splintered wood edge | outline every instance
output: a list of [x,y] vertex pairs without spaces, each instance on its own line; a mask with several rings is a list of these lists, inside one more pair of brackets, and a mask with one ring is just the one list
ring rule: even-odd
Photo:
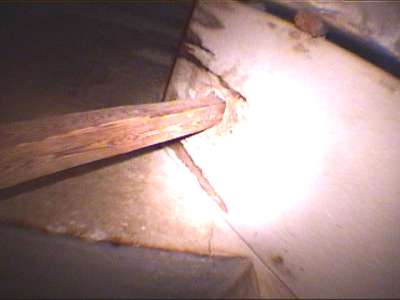
[[0,180],[0,188],[5,188],[46,175],[101,159],[125,153],[199,132],[214,126],[222,120],[226,104],[213,96],[193,101],[181,100],[152,104],[124,106],[69,114],[37,120],[12,123],[0,126],[0,154],[0,169],[2,173]]

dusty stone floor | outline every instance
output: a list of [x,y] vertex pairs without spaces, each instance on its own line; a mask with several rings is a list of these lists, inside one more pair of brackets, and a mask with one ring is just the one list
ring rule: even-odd
[[261,11],[257,11],[233,1],[200,1],[189,28],[190,35],[177,62],[169,88],[169,95],[195,99],[210,91],[225,99],[227,108],[222,122],[211,129],[182,140],[185,148],[225,203],[229,211],[227,220],[271,271],[282,279],[296,296],[303,298],[334,297],[393,297],[399,294],[395,278],[399,278],[398,249],[400,241],[397,231],[399,200],[399,170],[397,162],[400,148],[399,130],[400,126],[399,101],[400,83],[398,79],[357,55],[342,48],[327,39],[312,37],[308,32],[300,32],[293,24]]
[[[10,122],[33,119],[47,116],[129,104],[156,102],[161,101],[174,61],[183,27],[190,11],[190,2],[179,3],[165,2],[153,8],[137,2],[128,6],[90,7],[82,5],[76,6],[22,6],[17,9],[3,6],[1,10],[0,39],[7,42],[0,49],[2,60],[1,80],[4,84],[0,99],[0,124]],[[116,244],[124,244],[210,255],[247,256],[252,258],[259,280],[264,283],[260,287],[261,296],[290,296],[283,286],[257,259],[249,248],[227,224],[218,207],[200,187],[196,179],[175,155],[172,151],[164,147],[154,147],[145,150],[85,165],[0,191],[0,222],[15,225],[34,228],[53,234],[68,234],[91,241],[110,241]]]
[[[36,7],[8,9],[2,28],[1,37],[9,42],[0,50],[5,62],[3,75],[6,85],[1,97],[1,123],[38,118],[45,116],[135,103],[160,102],[173,63],[183,25],[188,16],[190,5],[172,5],[158,9],[162,16],[180,10],[185,13],[175,19],[175,24],[168,23],[169,34],[159,31],[167,20],[163,19],[154,20],[157,9],[146,13],[153,15],[152,28],[145,28],[134,23],[123,24],[111,21],[116,17],[122,19],[129,16],[135,21],[137,10],[147,12],[139,5],[130,6],[128,12],[117,6],[111,8],[113,18],[107,20],[107,11],[98,7],[91,12],[82,7],[45,7],[43,12]],[[213,219],[212,215],[202,214],[208,201],[184,167],[161,147],[130,154],[80,167],[3,191],[0,206],[0,218],[10,223],[26,224],[55,233],[68,233],[92,240],[112,240],[116,242],[205,253],[210,251],[209,239]],[[197,220],[187,217],[189,211],[196,210]],[[194,208],[187,205],[198,202],[198,207]],[[186,201],[194,195],[197,199]],[[21,20],[15,24],[14,19]]]

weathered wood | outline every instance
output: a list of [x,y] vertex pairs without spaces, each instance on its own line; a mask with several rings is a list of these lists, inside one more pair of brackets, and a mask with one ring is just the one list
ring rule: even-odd
[[0,126],[0,189],[36,178],[90,162],[128,152],[198,132],[206,129],[218,123],[222,118],[226,106],[223,102],[214,98],[210,98],[197,101],[176,101],[153,104],[125,106],[70,114],[38,120],[13,123]]

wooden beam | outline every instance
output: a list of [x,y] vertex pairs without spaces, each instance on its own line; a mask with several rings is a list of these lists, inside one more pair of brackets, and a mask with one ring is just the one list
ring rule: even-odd
[[218,123],[222,118],[226,106],[223,102],[214,98],[209,98],[196,101],[174,101],[154,104],[125,106],[63,115],[39,120],[18,122],[0,126],[0,188],[5,188],[36,178],[90,162],[128,152],[202,131]]

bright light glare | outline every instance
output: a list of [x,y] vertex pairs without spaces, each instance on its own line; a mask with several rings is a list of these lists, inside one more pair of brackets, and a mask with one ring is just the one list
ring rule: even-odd
[[307,196],[315,186],[316,180],[322,168],[324,157],[328,148],[329,136],[329,124],[328,117],[322,106],[318,95],[312,93],[312,89],[299,80],[281,75],[265,79],[265,72],[262,76],[253,75],[245,88],[250,105],[247,121],[240,124],[236,129],[232,141],[225,146],[225,166],[219,161],[219,167],[225,170],[224,176],[215,177],[217,188],[222,192],[223,198],[228,201],[229,217],[245,224],[262,223],[275,221],[283,214],[305,203]]

